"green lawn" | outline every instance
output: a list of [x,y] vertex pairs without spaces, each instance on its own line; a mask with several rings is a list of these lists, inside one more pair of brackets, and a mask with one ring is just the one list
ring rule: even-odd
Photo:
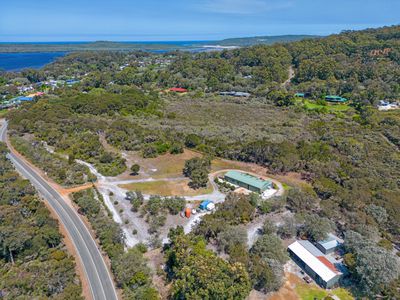
[[7,110],[0,110],[0,118],[4,117],[7,113],[9,111]]
[[308,109],[321,109],[325,107],[327,108],[329,112],[340,112],[347,111],[349,108],[350,107],[346,104],[329,104],[325,106],[314,103],[310,101],[306,100],[304,106]]
[[326,297],[330,295],[335,295],[341,299],[342,300],[354,300],[354,298],[349,291],[343,288],[338,288],[328,292],[328,291],[314,285],[302,284],[296,286],[296,292],[302,300],[316,300],[314,299],[322,300]]
[[287,191],[291,189],[291,187],[285,183],[282,183],[282,185],[285,191]]
[[307,99],[297,98],[296,101],[298,104],[302,104],[306,109],[311,110],[321,109],[325,107],[328,111],[329,112],[333,113],[336,112],[342,112],[347,111],[350,107],[349,108],[348,104],[334,104],[328,103],[326,106],[317,104],[313,101]]
[[302,300],[312,300],[316,299],[321,300],[328,296],[328,293],[324,290],[318,287],[305,284],[301,284],[296,287],[296,291],[299,296]]
[[347,290],[343,288],[338,288],[334,290],[333,289],[333,294],[337,296],[342,300],[353,300],[354,298],[351,293]]

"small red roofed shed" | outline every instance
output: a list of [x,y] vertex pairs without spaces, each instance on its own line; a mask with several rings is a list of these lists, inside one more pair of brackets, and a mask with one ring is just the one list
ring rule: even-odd
[[180,93],[184,93],[188,92],[188,90],[184,88],[174,87],[175,88],[170,88],[169,91],[174,92]]

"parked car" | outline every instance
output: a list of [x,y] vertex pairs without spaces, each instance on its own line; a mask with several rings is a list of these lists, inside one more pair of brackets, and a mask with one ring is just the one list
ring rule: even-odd
[[304,276],[303,279],[306,283],[310,284],[312,281],[312,279],[308,276]]

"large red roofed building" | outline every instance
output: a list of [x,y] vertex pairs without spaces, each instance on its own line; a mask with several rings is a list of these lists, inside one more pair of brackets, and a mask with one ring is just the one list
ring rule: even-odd
[[188,92],[188,90],[184,88],[174,87],[175,88],[170,88],[169,91],[174,92],[180,93],[184,93]]

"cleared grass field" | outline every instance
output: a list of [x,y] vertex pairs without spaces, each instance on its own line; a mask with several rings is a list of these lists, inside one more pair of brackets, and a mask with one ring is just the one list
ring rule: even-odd
[[212,193],[212,188],[210,185],[209,187],[195,190],[188,187],[189,180],[180,180],[168,181],[162,180],[145,182],[135,183],[124,185],[120,185],[122,188],[134,191],[139,189],[142,193],[151,195],[172,196],[195,196],[199,195]]

